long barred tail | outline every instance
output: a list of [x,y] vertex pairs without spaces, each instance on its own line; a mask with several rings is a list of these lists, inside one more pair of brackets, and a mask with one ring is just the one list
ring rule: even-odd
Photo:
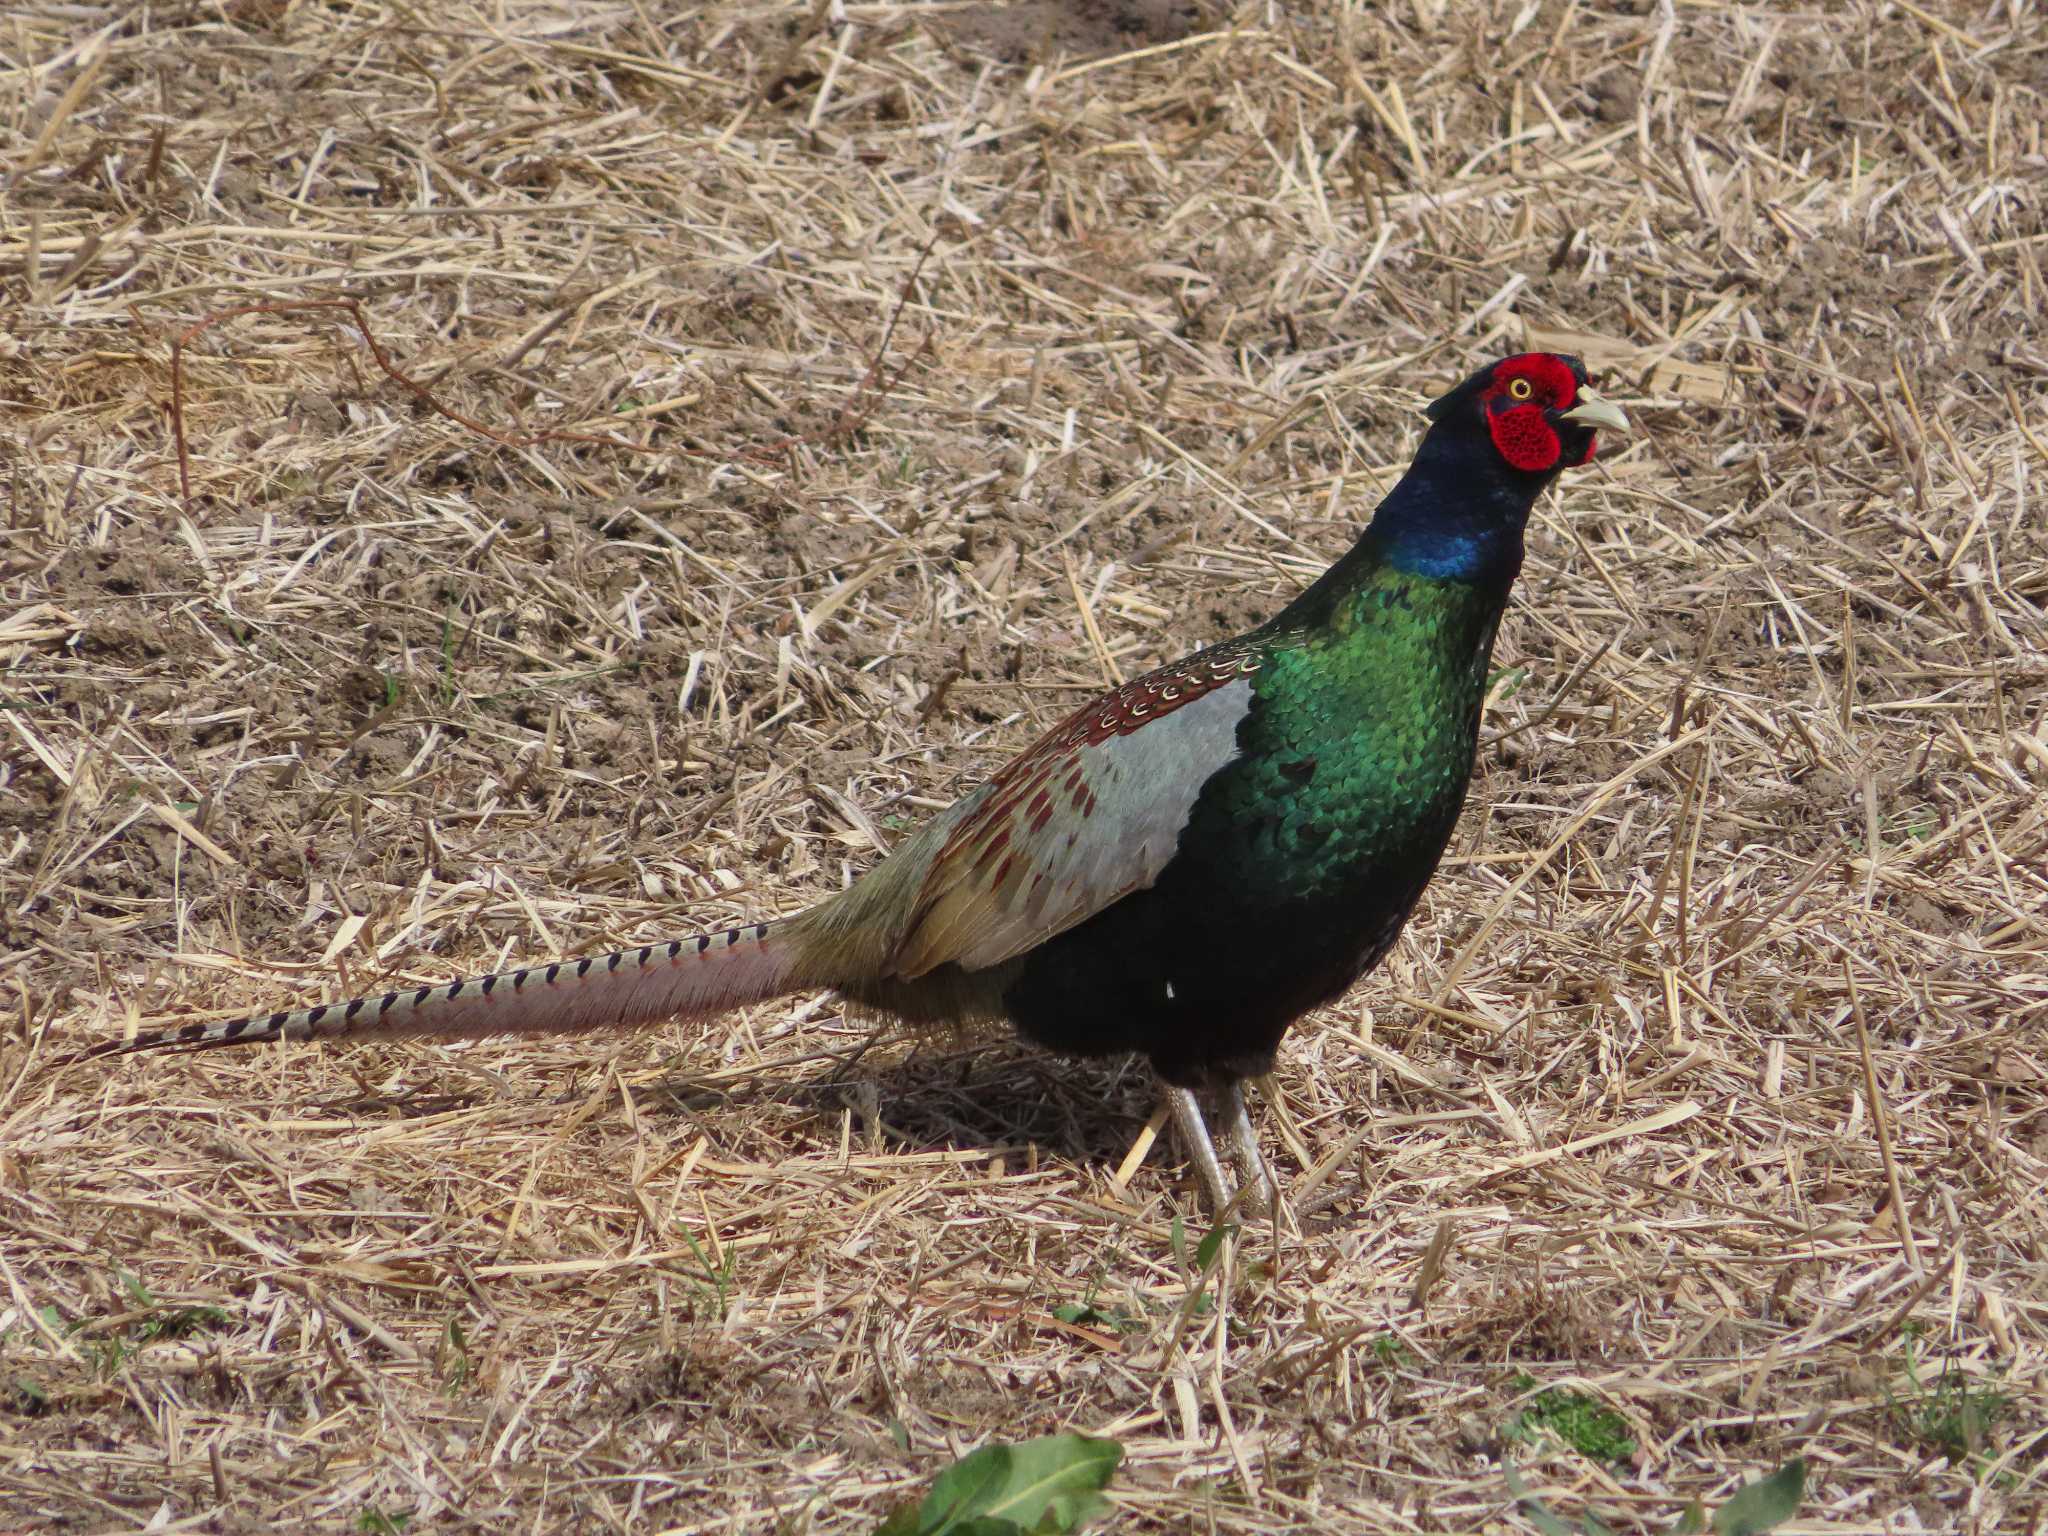
[[616,952],[232,1021],[194,1024],[96,1044],[62,1059],[56,1066],[102,1057],[158,1050],[198,1050],[281,1041],[350,1041],[381,1037],[467,1038],[490,1035],[577,1032],[642,1025],[674,1017],[702,1016],[774,997],[799,986],[781,927],[764,923]]

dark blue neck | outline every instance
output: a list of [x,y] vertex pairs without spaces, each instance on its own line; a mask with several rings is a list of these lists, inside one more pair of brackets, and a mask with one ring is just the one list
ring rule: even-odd
[[1380,505],[1361,543],[1387,564],[1414,575],[1506,590],[1518,574],[1523,555],[1523,536],[1528,515],[1545,477],[1518,474],[1475,454],[1440,429],[1427,434],[1408,473]]
[[1524,527],[1535,498],[1550,477],[1513,472],[1488,450],[1483,455],[1441,426],[1426,435],[1409,470],[1379,506],[1367,530],[1345,555],[1267,624],[1282,629],[1327,622],[1342,599],[1372,580],[1371,573],[1389,567],[1423,580],[1452,582],[1474,588],[1488,601],[1503,607],[1522,563]]

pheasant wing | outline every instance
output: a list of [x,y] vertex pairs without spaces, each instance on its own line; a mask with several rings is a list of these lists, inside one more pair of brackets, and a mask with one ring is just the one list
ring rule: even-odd
[[1252,677],[1262,662],[1258,647],[1238,641],[1210,649],[1134,680],[1071,716],[960,804],[925,872],[911,915],[890,957],[889,969],[908,980],[949,962],[977,971],[1010,960],[1155,881],[1171,858],[1205,783],[1238,755],[1237,727],[1252,705]]

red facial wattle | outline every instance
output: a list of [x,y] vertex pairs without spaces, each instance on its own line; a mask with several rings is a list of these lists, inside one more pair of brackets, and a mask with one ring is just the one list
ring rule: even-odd
[[1494,444],[1504,459],[1515,469],[1536,473],[1548,472],[1558,464],[1562,451],[1560,438],[1545,416],[1543,407],[1534,402],[1516,403],[1504,395],[1487,401],[1487,420]]
[[[1504,460],[1514,468],[1531,473],[1547,473],[1559,467],[1565,449],[1550,414],[1570,409],[1576,400],[1579,380],[1562,360],[1547,354],[1526,354],[1500,363],[1481,401],[1493,444]],[[1591,459],[1595,448],[1590,436],[1579,464]]]

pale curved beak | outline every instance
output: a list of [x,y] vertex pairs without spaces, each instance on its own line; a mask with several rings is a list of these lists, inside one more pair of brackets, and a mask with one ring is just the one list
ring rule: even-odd
[[1619,407],[1588,387],[1581,387],[1577,392],[1578,403],[1571,409],[1562,413],[1560,419],[1588,427],[1608,428],[1620,432],[1631,431],[1628,419]]

